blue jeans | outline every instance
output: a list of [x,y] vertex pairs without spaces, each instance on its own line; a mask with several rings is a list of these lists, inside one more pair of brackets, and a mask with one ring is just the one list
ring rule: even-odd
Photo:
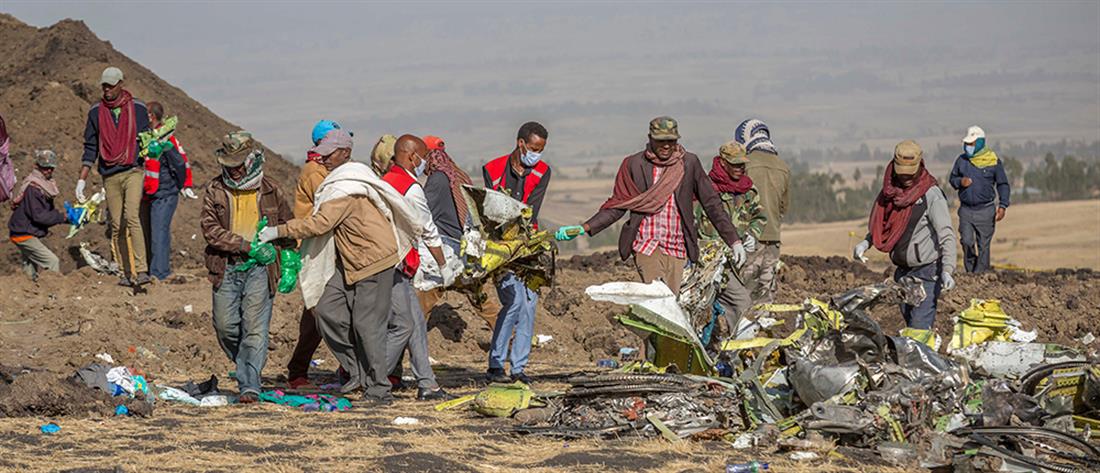
[[149,251],[150,255],[149,264],[149,274],[163,281],[172,274],[170,262],[171,254],[171,234],[170,227],[174,212],[177,206],[179,197],[177,193],[172,193],[167,195],[153,198],[149,203]]
[[531,350],[537,299],[539,294],[527,288],[523,281],[511,273],[507,273],[497,287],[497,293],[502,306],[494,328],[489,356],[489,369],[503,369],[507,356],[510,340],[512,341],[510,354],[511,364],[511,374],[515,375],[523,373]]
[[267,267],[256,266],[245,272],[233,271],[228,267],[220,286],[213,291],[213,323],[219,343],[230,360],[236,363],[236,377],[241,394],[248,392],[260,393],[261,373],[267,358],[273,298],[269,291]]
[[903,303],[899,306],[907,327],[924,330],[931,329],[935,320],[938,298],[941,292],[942,284],[940,277],[940,264],[929,264],[915,268],[897,267],[894,274],[894,280],[897,281],[906,276],[911,276],[921,281],[926,293],[925,299],[917,306],[908,305]]

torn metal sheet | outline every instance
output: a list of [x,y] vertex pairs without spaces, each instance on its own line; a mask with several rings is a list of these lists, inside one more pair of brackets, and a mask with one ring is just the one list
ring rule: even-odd
[[1052,344],[1007,342],[1001,341],[989,341],[980,344],[967,346],[952,352],[953,357],[967,361],[975,370],[992,377],[1005,377],[1018,378],[1033,368],[1045,364],[1085,360],[1084,356],[1068,347]]
[[857,387],[860,371],[859,366],[853,363],[834,366],[822,366],[803,359],[796,359],[789,367],[787,375],[788,381],[806,405],[812,405],[849,392]]

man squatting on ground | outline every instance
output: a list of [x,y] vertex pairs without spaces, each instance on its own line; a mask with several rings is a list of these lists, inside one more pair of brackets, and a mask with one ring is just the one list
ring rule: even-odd
[[34,170],[23,180],[11,201],[13,211],[9,221],[9,237],[19,250],[24,272],[33,279],[37,279],[38,271],[49,271],[60,272],[59,259],[40,239],[47,237],[50,227],[69,221],[65,215],[56,208],[54,198],[60,193],[57,184],[53,179],[53,173],[58,164],[57,155],[51,150],[35,150]]
[[873,205],[868,225],[868,234],[854,249],[854,259],[866,262],[864,255],[870,246],[890,255],[891,260],[897,267],[894,274],[895,282],[907,278],[915,279],[922,284],[927,295],[917,306],[901,304],[901,312],[907,326],[920,332],[914,332],[912,337],[928,343],[931,338],[940,290],[952,290],[956,284],[952,276],[956,267],[956,241],[949,214],[946,197],[935,179],[924,165],[922,148],[913,140],[904,140],[896,146],[893,159],[886,167],[881,190]]
[[[213,323],[220,345],[230,360],[236,363],[236,375],[242,404],[257,402],[261,387],[261,373],[267,359],[269,328],[279,275],[279,261],[238,271],[237,266],[249,260],[252,249],[251,243],[260,220],[266,217],[270,226],[289,221],[293,213],[275,183],[263,174],[263,151],[256,147],[250,133],[239,130],[224,137],[221,146],[215,153],[223,172],[211,180],[204,195],[200,225],[206,242],[205,261],[213,288]],[[293,247],[293,242],[284,242],[278,246]]]

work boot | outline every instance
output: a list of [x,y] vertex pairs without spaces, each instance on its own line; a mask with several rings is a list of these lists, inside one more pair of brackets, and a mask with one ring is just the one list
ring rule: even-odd
[[136,277],[133,282],[135,286],[141,286],[151,283],[151,278],[147,272],[140,272]]
[[454,399],[457,397],[450,394],[441,388],[437,387],[436,389],[418,388],[417,401],[444,401]]
[[118,285],[121,286],[125,287],[129,287],[133,286],[133,284],[129,277],[125,276],[121,276]]
[[487,381],[491,383],[504,383],[506,384],[511,383],[511,379],[505,373],[503,369],[499,368],[491,368],[487,370],[486,377]]
[[519,381],[529,386],[533,384],[532,379],[522,372],[518,373],[512,374],[511,379],[513,381]]

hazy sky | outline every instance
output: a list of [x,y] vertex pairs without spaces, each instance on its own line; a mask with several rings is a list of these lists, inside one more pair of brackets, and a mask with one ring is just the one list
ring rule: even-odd
[[915,138],[926,144],[958,141],[969,124],[982,124],[992,140],[1100,139],[1100,2],[837,2],[833,3],[535,2],[216,2],[189,4],[162,2],[66,2],[2,0],[0,9],[36,26],[47,26],[65,17],[83,20],[101,37],[227,119],[248,128],[274,149],[299,160],[308,146],[309,127],[319,118],[334,118],[356,132],[359,153],[366,154],[379,133],[441,134],[455,157],[470,164],[509,152],[522,121],[540,120],[551,130],[547,159],[573,163],[617,159],[642,147],[649,118],[667,113],[679,119],[686,147],[710,156],[741,120],[753,116],[766,120],[781,151],[812,147],[888,147],[903,138]]

